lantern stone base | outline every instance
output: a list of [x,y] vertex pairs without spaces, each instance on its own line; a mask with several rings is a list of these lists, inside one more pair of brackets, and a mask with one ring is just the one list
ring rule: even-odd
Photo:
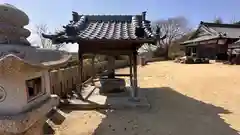
[[51,97],[47,99],[43,102],[31,109],[25,112],[12,116],[0,116],[0,135],[43,135],[43,126],[46,120],[46,117],[45,117],[48,112],[59,104],[59,97],[57,96],[51,96]]

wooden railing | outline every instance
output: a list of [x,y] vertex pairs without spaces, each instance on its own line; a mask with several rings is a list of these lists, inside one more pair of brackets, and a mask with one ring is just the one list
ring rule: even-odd
[[[76,89],[77,80],[78,74],[78,67],[76,66],[72,66],[74,67],[63,68],[65,69],[54,70],[50,72],[50,77],[51,93],[54,94],[55,94],[61,97],[65,97],[71,91]],[[91,77],[92,71],[91,64],[84,64],[83,69],[83,81],[85,81],[89,78]],[[100,73],[107,69],[107,62],[101,62],[96,64],[95,65],[95,71],[96,73]],[[122,68],[128,65],[130,63],[126,60],[117,60],[115,63],[116,68]]]

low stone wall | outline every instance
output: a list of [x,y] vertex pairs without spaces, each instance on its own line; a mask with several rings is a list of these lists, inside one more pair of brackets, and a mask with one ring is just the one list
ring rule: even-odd
[[[59,95],[57,96],[64,97],[68,93],[76,88],[76,82],[78,75],[78,68],[77,66],[73,66],[73,67],[66,68],[64,69],[54,70],[50,72],[50,77],[51,93],[54,94]],[[83,81],[84,81],[91,77],[92,72],[91,69],[91,64],[84,64],[83,67]],[[107,68],[107,62],[105,61],[106,62],[101,62],[97,64],[95,64],[95,72],[98,73],[105,71]],[[128,65],[129,63],[128,61],[124,60],[117,60],[115,63],[116,68],[122,68]]]
[[166,59],[162,57],[158,57],[160,58],[151,58],[147,59],[147,62],[154,62],[161,61],[165,61]]
[[146,62],[153,62],[164,61],[167,60],[163,57],[151,58],[150,57],[148,58],[143,57],[143,59],[142,58],[141,56],[138,56],[138,62],[137,60],[138,64],[138,65],[142,65],[142,60],[143,60]]

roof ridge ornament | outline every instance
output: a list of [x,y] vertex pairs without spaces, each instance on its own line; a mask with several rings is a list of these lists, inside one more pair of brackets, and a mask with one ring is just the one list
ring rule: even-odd
[[74,11],[72,11],[72,21],[77,22],[80,20],[80,17],[78,13]]
[[146,11],[142,12],[142,21],[145,21],[146,19]]
[[54,35],[50,35],[48,34],[42,33],[42,35],[44,38],[48,38],[51,39],[51,40],[60,36],[62,36],[66,34],[68,36],[77,36],[79,33],[79,28],[81,24],[81,20],[80,22],[81,17],[80,16],[77,12],[73,11],[72,12],[72,19],[69,24],[68,24],[65,26],[63,26],[64,30],[59,32]]
[[220,32],[218,33],[220,37],[226,37],[227,35],[227,33],[225,32]]

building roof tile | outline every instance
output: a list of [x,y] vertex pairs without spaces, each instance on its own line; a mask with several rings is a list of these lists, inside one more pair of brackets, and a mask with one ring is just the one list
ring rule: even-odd
[[[145,19],[146,12],[143,12],[142,15],[79,15],[75,12],[79,17],[78,21],[74,23],[70,23],[72,24],[76,27],[77,31],[77,35],[73,36],[76,38],[84,40],[109,40],[107,39],[114,40],[128,40],[149,39],[154,39],[155,37],[151,29],[150,23],[151,22]],[[55,41],[59,39],[71,39],[71,35],[70,37],[66,31],[65,33],[60,36],[55,36],[57,37]],[[45,36],[43,36],[47,38],[49,37]]]
[[239,38],[240,34],[240,24],[219,24],[215,23],[201,22],[202,23],[200,24],[205,26],[212,31],[218,34],[223,34],[221,35],[225,34],[227,38]]
[[86,15],[82,15],[80,21],[79,20],[80,26],[79,37],[83,39],[126,39],[137,39],[138,37],[135,33],[136,28],[137,28],[142,25],[144,25],[145,30],[147,37],[149,37],[153,36],[150,29],[149,30],[150,24],[146,24],[150,22],[143,22],[141,16],[139,15],[135,16],[125,15],[126,16],[120,15],[92,15],[90,16]]
[[[240,24],[222,24],[214,23],[204,22],[200,22],[200,24],[198,28],[192,36],[191,36],[189,40],[182,43],[183,45],[195,42],[199,42],[213,39],[220,38],[237,39],[235,40],[240,39]],[[209,35],[197,37],[196,35],[200,32],[199,31],[201,28],[205,30],[205,31],[209,33]]]

